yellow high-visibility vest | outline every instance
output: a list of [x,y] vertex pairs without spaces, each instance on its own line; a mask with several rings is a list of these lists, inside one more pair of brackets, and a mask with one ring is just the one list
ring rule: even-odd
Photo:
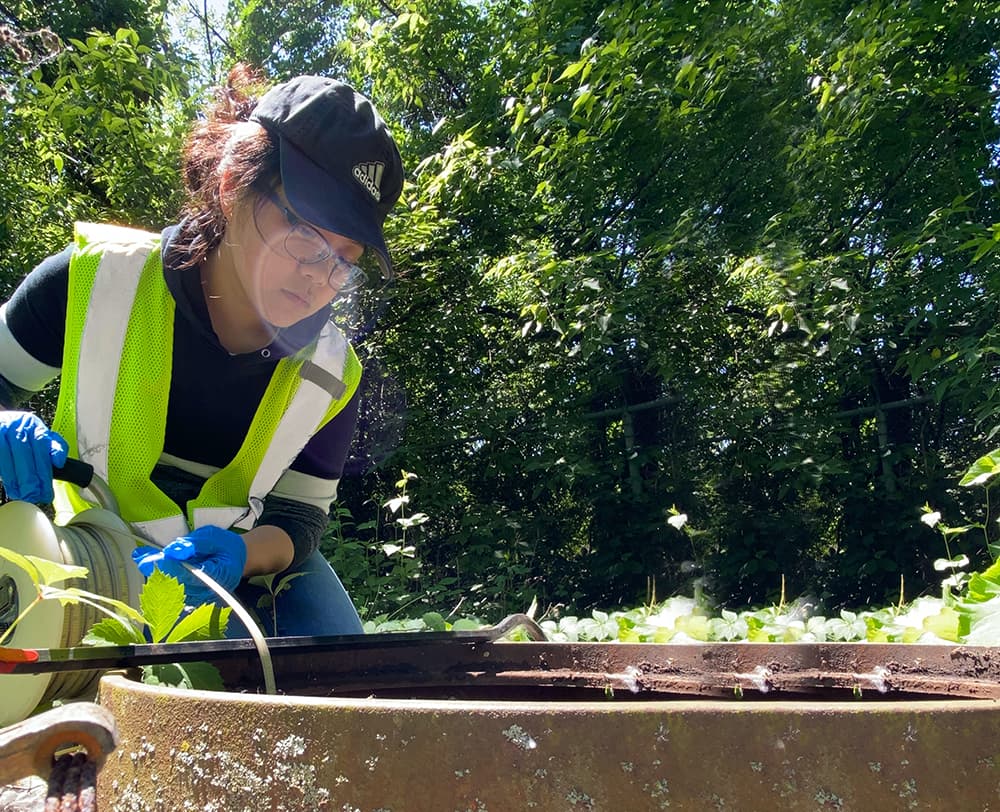
[[[172,366],[174,302],[163,277],[159,235],[117,226],[77,223],[75,237],[76,246],[70,262],[66,330],[61,382],[53,428],[67,440],[70,456],[89,462],[117,497],[122,517],[148,538],[165,543],[198,527],[210,524],[240,530],[252,528],[261,511],[264,498],[313,435],[345,407],[359,385],[362,366],[342,332],[329,321],[311,347],[279,361],[249,427],[246,438],[232,461],[206,480],[200,494],[183,509],[152,483],[150,476],[163,451]],[[56,522],[61,523],[91,505],[74,485],[56,481]]]

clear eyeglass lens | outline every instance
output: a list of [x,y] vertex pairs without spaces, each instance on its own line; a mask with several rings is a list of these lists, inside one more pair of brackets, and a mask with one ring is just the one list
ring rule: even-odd
[[333,257],[334,253],[325,238],[308,225],[301,223],[292,223],[290,212],[286,209],[285,214],[290,226],[284,241],[284,248],[291,257],[305,264],[315,264]]
[[[368,280],[368,274],[362,267],[339,256],[331,247],[326,239],[314,228],[300,219],[271,192],[261,196],[261,205],[255,206],[253,211],[256,228],[266,244],[273,250],[280,252],[305,265],[313,265],[328,261],[332,263],[327,281],[330,287],[344,294],[353,293],[365,286]],[[278,217],[266,218],[261,210],[269,205],[273,216],[279,212],[284,225],[277,225]]]
[[363,268],[340,258],[335,263],[328,280],[329,285],[344,294],[353,293],[364,287],[367,282],[367,275]]

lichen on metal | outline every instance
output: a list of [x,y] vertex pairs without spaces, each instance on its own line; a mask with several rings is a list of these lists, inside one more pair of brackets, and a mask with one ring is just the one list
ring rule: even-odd
[[[273,697],[238,691],[215,693],[147,687],[115,674],[102,682],[102,701],[119,718],[124,751],[138,756],[113,759],[100,777],[101,803],[114,810],[278,810],[482,812],[513,810],[773,810],[951,808],[960,785],[962,808],[991,809],[1000,790],[1000,702],[994,698],[943,698],[946,657],[916,665],[885,648],[807,650],[791,646],[780,656],[770,647],[671,649],[668,662],[659,646],[555,648],[546,644],[495,644],[486,651],[471,645],[452,658],[412,662],[420,652],[363,654],[278,663],[287,696]],[[970,657],[956,647],[950,657],[974,696],[979,696],[1000,662],[993,652]],[[664,685],[729,685],[724,698],[683,698],[657,690]],[[897,692],[900,673],[929,683],[932,699]],[[603,694],[609,675],[628,675],[632,666],[638,690]],[[787,698],[796,678],[817,687],[816,699]],[[735,699],[731,690],[735,674],[756,677],[745,681],[747,699]],[[864,698],[853,699],[849,686],[866,676]],[[391,684],[393,667],[407,676],[407,686]],[[374,683],[364,694],[352,687],[368,675]],[[825,684],[816,666],[839,676]],[[687,661],[701,670],[684,674]]]

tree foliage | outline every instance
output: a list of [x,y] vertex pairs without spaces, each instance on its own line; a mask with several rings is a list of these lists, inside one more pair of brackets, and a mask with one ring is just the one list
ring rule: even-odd
[[[956,487],[961,472],[995,443],[998,409],[997,53],[1000,3],[975,0],[848,3],[837,0],[687,0],[657,4],[587,0],[349,2],[232,0],[224,32],[205,33],[225,57],[261,64],[276,81],[303,70],[343,77],[371,96],[397,136],[409,174],[401,205],[387,225],[399,276],[377,330],[360,344],[371,371],[360,437],[379,448],[372,471],[342,483],[336,524],[326,548],[349,588],[373,612],[409,605],[498,613],[530,604],[612,605],[689,589],[695,576],[729,604],[776,595],[783,576],[791,592],[813,592],[833,608],[898,596],[901,577],[910,596],[933,585],[940,541],[920,520],[920,505],[931,503],[956,517],[974,510]],[[3,158],[5,279],[11,280],[64,239],[73,218],[107,215],[147,225],[170,219],[175,206],[175,141],[186,117],[192,69],[174,47],[108,28],[103,36],[61,33],[59,56],[36,69],[3,74],[18,103],[8,105]],[[417,475],[405,492],[409,513],[394,512],[400,468]],[[978,564],[986,559],[986,544],[969,534],[955,543]],[[405,392],[405,429],[400,430],[383,412],[401,410]],[[687,514],[684,533],[668,519]],[[996,516],[982,523],[993,542]]]
[[[529,4],[408,3],[398,9],[360,3],[348,49],[353,80],[369,86],[389,119],[397,123],[414,178],[393,234],[406,274],[379,345],[403,380],[411,404],[409,428],[397,462],[422,475],[418,498],[432,518],[424,533],[430,572],[481,581],[484,566],[515,578],[503,587],[550,600],[608,602],[639,596],[654,577],[667,592],[684,586],[694,564],[724,596],[759,600],[786,575],[799,590],[814,590],[835,603],[860,603],[898,589],[901,575],[915,591],[930,583],[939,542],[916,521],[927,498],[960,504],[955,477],[984,447],[996,423],[995,358],[996,3],[872,4],[781,2],[584,3],[552,1]],[[685,539],[665,522],[675,502],[690,513],[699,535]]]
[[[192,115],[186,87],[189,67],[175,52],[158,44],[164,37],[162,17],[146,5],[121,3],[114,6],[54,4],[43,11],[30,3],[7,28],[9,61],[2,75],[8,96],[4,109],[5,128],[0,135],[0,200],[4,214],[0,224],[1,279],[8,292],[38,260],[68,244],[75,220],[108,219],[154,228],[173,218],[178,204],[179,137]],[[44,51],[32,48],[36,37],[25,25],[42,26]],[[91,27],[109,25],[108,31]]]

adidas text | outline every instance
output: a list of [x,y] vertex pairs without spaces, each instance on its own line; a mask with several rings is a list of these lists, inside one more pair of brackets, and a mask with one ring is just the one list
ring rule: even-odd
[[354,166],[353,171],[354,176],[372,195],[377,202],[380,202],[381,196],[379,185],[384,167],[382,163],[369,163]]

